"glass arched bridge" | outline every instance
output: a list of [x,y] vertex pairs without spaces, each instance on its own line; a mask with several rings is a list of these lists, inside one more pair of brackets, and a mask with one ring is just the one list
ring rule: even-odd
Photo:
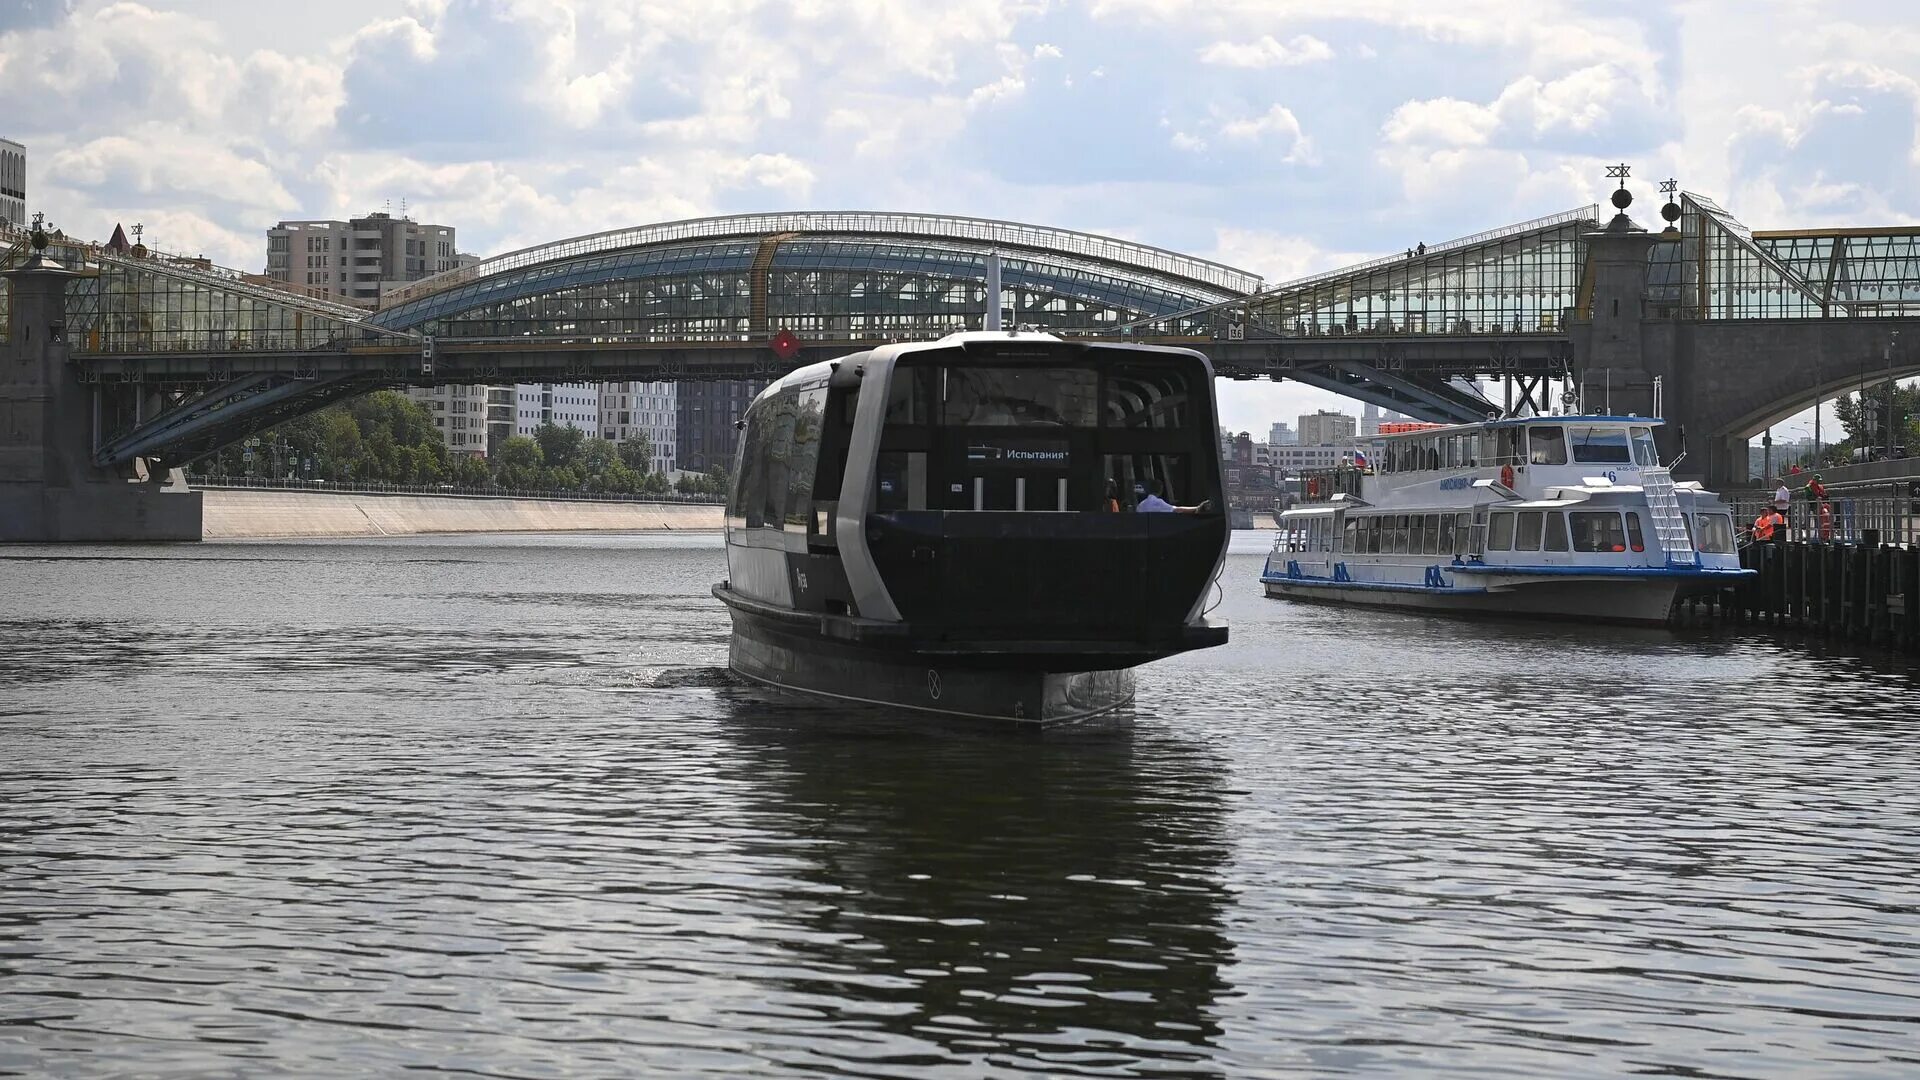
[[[789,366],[887,341],[922,339],[983,326],[995,279],[1002,322],[1079,335],[1186,344],[1204,349],[1227,378],[1290,378],[1435,420],[1478,419],[1495,408],[1468,379],[1493,376],[1544,407],[1548,381],[1573,375],[1576,341],[1594,316],[1595,267],[1590,239],[1604,222],[1590,205],[1280,284],[1213,261],[1115,238],[1012,222],[915,213],[809,212],[712,217],[597,233],[516,251],[400,288],[375,312],[335,304],[194,259],[60,242],[48,253],[83,274],[67,284],[67,336],[78,381],[95,389],[101,423],[95,458],[106,465],[142,456],[176,464],[331,400],[379,386],[539,381],[765,378]],[[1876,321],[1920,317],[1920,228],[1908,226],[1781,232],[1752,231],[1707,197],[1683,194],[1677,228],[1650,243],[1637,302],[1648,316],[1682,324]],[[1768,371],[1768,399],[1786,402],[1832,380]],[[26,256],[19,236],[7,236],[9,264]],[[1735,427],[1766,411],[1746,408]]]

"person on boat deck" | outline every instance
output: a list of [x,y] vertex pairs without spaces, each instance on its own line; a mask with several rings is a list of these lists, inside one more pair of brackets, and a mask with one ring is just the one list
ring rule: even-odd
[[1784,480],[1776,479],[1778,486],[1774,494],[1774,507],[1783,517],[1787,514],[1791,499],[1791,493]]
[[1163,485],[1157,479],[1148,479],[1143,482],[1147,493],[1135,506],[1135,512],[1156,513],[1200,513],[1210,505],[1210,500],[1205,500],[1200,504],[1192,506],[1177,506],[1163,499]]
[[1829,496],[1819,473],[1813,473],[1806,487],[1806,491],[1809,498],[1816,501],[1825,501]]
[[1119,487],[1117,481],[1109,478],[1106,485],[1105,508],[1108,512],[1119,512],[1121,508],[1118,497],[1119,493]]
[[1787,526],[1787,519],[1778,509],[1769,507],[1763,510],[1755,522],[1752,530],[1754,541],[1759,542],[1773,542],[1784,537],[1784,532]]

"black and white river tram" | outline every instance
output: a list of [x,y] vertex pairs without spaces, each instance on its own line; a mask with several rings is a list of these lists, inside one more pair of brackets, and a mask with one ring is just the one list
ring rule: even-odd
[[[764,390],[747,410],[727,516],[728,579],[712,589],[732,613],[731,668],[742,677],[783,690],[958,716],[1036,722],[1078,719],[1130,701],[1137,664],[1227,641],[1227,628],[1206,619],[1230,536],[1222,505],[1212,366],[1191,350],[1075,342],[1036,332],[957,333],[935,342],[897,344],[798,369]],[[1156,488],[1181,512],[1138,512],[1133,508]]]

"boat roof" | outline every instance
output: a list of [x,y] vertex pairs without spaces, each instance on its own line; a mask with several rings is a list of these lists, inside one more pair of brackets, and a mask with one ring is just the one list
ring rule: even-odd
[[1576,415],[1546,416],[1502,419],[1369,436],[1363,438],[1389,440],[1412,439],[1472,430],[1539,425],[1563,425],[1571,423],[1608,423],[1647,426],[1660,426],[1665,422],[1662,418],[1648,417],[1580,414]]

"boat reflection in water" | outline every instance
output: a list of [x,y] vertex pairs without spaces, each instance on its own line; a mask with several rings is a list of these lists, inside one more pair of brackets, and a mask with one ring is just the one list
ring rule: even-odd
[[[713,588],[733,617],[730,667],[748,679],[789,690],[952,715],[1032,721],[1074,719],[1110,709],[1133,697],[1133,666],[1180,652],[1225,643],[1227,630],[1205,618],[1230,535],[1221,504],[1212,369],[1204,357],[1190,350],[1087,344],[1042,334],[985,332],[952,335],[937,342],[890,346],[796,370],[762,392],[745,415],[727,526],[729,579]],[[1185,506],[1182,512],[1132,512],[1156,488]]]
[[[1215,1013],[1229,989],[1223,973],[1233,954],[1224,926],[1233,894],[1222,878],[1229,861],[1227,764],[1200,745],[1103,722],[1018,739],[933,720],[927,729],[903,729],[890,711],[857,709],[850,714],[740,690],[727,730],[738,775],[718,778],[751,794],[744,809],[793,868],[762,916],[782,945],[764,966],[769,1016],[797,1005],[863,1045],[858,1057],[876,1075],[901,1075],[887,1066],[970,1066],[951,1075],[984,1075],[984,1062],[1050,1075],[1211,1075],[1222,1030]],[[840,1060],[847,1045],[836,1036],[816,1049],[825,1059]]]

